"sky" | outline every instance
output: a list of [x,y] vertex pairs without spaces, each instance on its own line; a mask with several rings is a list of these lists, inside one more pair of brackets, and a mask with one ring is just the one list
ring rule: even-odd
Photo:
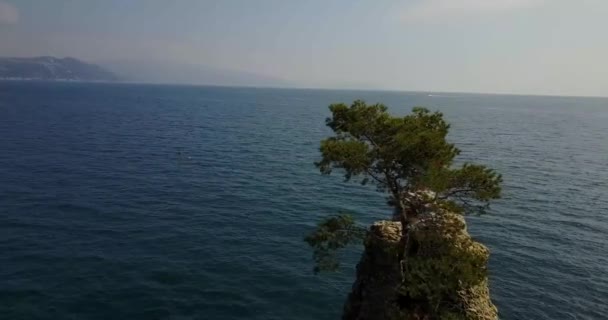
[[70,56],[93,62],[144,62],[206,67],[246,72],[284,80],[298,87],[376,89],[414,91],[436,91],[601,96],[608,96],[608,0],[270,0],[90,0],[0,0],[0,56]]

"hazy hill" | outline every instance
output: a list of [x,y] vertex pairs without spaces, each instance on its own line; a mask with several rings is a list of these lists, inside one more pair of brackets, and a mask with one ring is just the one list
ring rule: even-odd
[[119,80],[131,82],[217,85],[236,86],[285,87],[294,86],[290,83],[280,78],[250,72],[211,67],[202,65],[193,65],[162,61],[103,61],[96,64],[87,63],[72,57],[60,58],[48,56],[26,58],[0,58],[0,79],[31,80],[61,80],[84,81],[115,81]]
[[143,60],[141,61],[115,60],[113,61],[104,61],[99,63],[110,70],[122,76],[128,81],[150,83],[196,84],[205,85],[246,86],[273,87],[290,87],[294,85],[286,80],[271,76],[244,71],[213,67],[202,65],[185,64],[168,61],[157,61]]
[[87,81],[114,81],[119,80],[119,77],[113,73],[97,65],[86,63],[77,59],[68,57],[64,58],[58,58],[47,56],[42,57],[22,58],[0,58],[0,79],[44,80],[64,80]]

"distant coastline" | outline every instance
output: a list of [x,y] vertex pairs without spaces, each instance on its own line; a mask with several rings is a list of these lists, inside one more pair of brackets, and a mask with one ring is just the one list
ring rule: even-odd
[[60,82],[83,83],[130,83],[125,81],[117,80],[92,80],[70,79],[61,78],[53,79],[30,78],[8,77],[0,77],[0,81],[23,82]]
[[19,81],[31,81],[35,80],[54,81],[79,81],[96,82],[100,81],[107,82],[119,81],[120,77],[113,73],[97,65],[84,62],[75,58],[68,57],[64,58],[59,58],[48,56],[40,56],[42,57],[20,58],[11,57],[7,58],[0,58],[0,79],[4,80]]

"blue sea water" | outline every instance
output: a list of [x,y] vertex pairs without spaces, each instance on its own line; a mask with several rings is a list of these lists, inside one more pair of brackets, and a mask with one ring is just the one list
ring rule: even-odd
[[449,138],[463,150],[461,158],[493,166],[504,175],[504,197],[495,203],[490,215],[467,218],[471,235],[491,248],[490,270],[491,292],[503,319],[607,319],[608,307],[608,99],[584,98],[382,92],[62,83],[0,82],[0,319],[339,319],[361,249],[355,248],[344,255],[345,268],[339,273],[317,276],[312,274],[311,252],[302,239],[320,217],[342,211],[354,212],[364,223],[391,216],[382,196],[371,188],[345,183],[338,177],[321,176],[312,163],[318,159],[318,142],[330,132],[324,125],[328,103],[358,99],[387,103],[394,114],[404,114],[417,104],[442,111],[453,125]]

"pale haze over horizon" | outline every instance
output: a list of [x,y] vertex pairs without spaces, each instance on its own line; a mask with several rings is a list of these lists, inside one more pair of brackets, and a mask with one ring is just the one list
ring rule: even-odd
[[288,86],[330,88],[382,89],[392,90],[608,96],[608,0],[472,0],[300,1],[270,0],[251,1],[221,0],[212,1],[116,0],[92,1],[48,0],[0,0],[0,56],[23,57],[47,55],[62,57],[69,56],[102,64],[146,63],[152,67],[159,64],[177,66],[170,70],[186,70],[196,65],[207,70],[227,70],[251,75],[251,86],[257,77],[282,81]]

